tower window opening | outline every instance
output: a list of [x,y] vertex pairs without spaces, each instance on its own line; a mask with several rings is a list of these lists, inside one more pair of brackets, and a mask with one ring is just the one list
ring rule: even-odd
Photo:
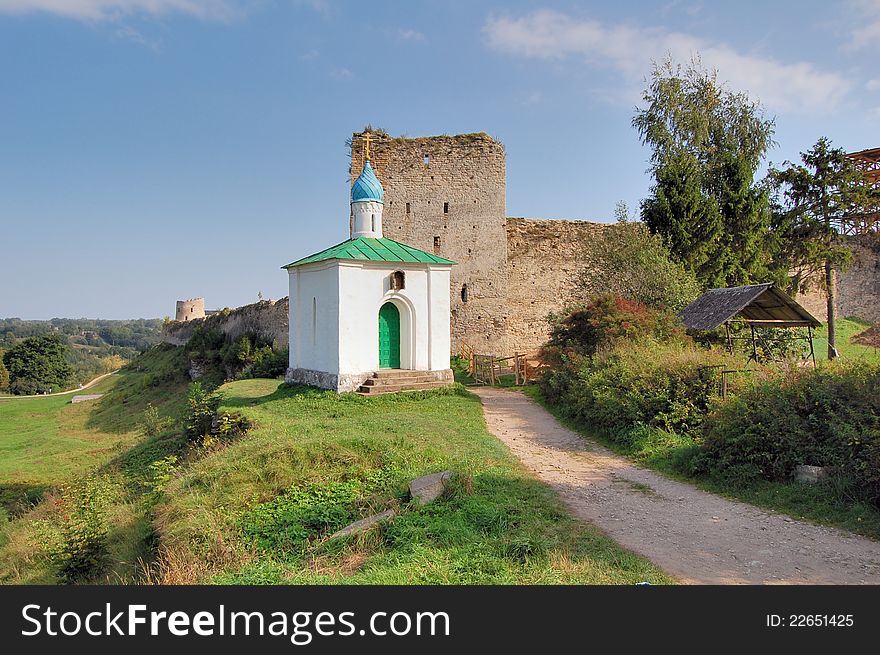
[[441,245],[441,237],[439,236],[434,236],[433,243],[434,254],[439,254],[440,249]]
[[449,212],[449,204],[448,202],[444,202],[443,208],[443,212],[444,214],[448,214]]
[[423,157],[423,162],[425,165],[429,165],[430,163],[430,155],[426,154]]
[[399,291],[405,289],[405,273],[402,271],[396,271],[391,275],[390,286],[391,290]]
[[468,301],[468,289],[467,284],[466,284],[462,286],[461,291],[461,299],[463,303],[467,303]]
[[411,211],[411,206],[409,202],[407,202],[406,205],[406,212],[408,215]]

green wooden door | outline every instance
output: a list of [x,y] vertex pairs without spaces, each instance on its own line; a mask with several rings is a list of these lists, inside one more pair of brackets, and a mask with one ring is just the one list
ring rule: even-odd
[[380,307],[379,318],[379,368],[400,368],[400,316],[399,311],[393,303],[389,302]]

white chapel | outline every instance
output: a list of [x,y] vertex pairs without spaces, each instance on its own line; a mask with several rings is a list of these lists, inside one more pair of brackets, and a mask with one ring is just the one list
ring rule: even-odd
[[363,170],[351,188],[351,232],[349,240],[284,266],[289,275],[289,366],[285,380],[290,383],[302,383],[343,392],[376,393],[443,386],[453,381],[450,365],[450,270],[454,262],[384,237],[382,227],[384,190],[370,163],[368,137]]

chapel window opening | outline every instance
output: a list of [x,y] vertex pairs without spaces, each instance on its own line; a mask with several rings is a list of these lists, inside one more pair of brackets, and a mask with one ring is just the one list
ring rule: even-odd
[[405,273],[402,271],[395,271],[391,276],[391,280],[390,284],[391,290],[398,291],[405,289]]

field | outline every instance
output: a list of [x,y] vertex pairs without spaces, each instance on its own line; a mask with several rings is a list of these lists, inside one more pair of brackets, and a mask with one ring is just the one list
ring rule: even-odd
[[[342,583],[599,583],[672,582],[665,574],[593,529],[571,520],[551,490],[529,476],[506,448],[486,431],[479,401],[463,388],[371,398],[284,386],[277,380],[242,380],[224,385],[221,411],[241,412],[256,424],[246,435],[234,439],[188,444],[182,435],[186,386],[179,350],[160,346],[107,383],[105,398],[73,407],[60,398],[0,402],[37,402],[28,409],[0,407],[14,427],[3,431],[2,441],[14,462],[5,464],[3,482],[50,488],[35,507],[12,511],[0,533],[0,580],[9,583],[57,583],[58,574],[44,547],[45,535],[62,519],[57,510],[59,494],[53,487],[92,472],[106,487],[106,517],[110,524],[106,566],[89,580],[109,582]],[[446,495],[425,508],[409,503],[408,480],[447,468],[456,474]],[[329,539],[328,535],[347,522],[388,506],[398,509],[396,518],[357,538]],[[160,433],[147,436],[144,412],[150,403],[167,423]],[[18,435],[21,428],[28,430],[56,455],[47,459]],[[154,462],[166,462],[160,487]]]

